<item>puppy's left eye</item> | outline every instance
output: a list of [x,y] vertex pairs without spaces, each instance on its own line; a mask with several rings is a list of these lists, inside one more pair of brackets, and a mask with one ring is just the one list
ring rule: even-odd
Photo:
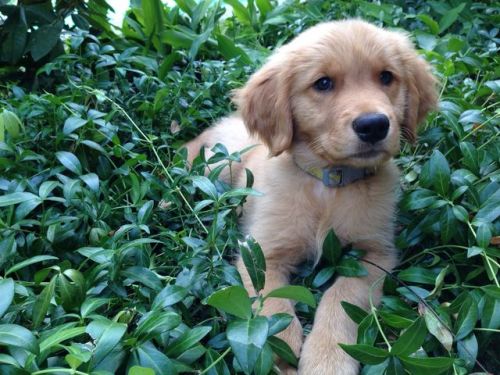
[[334,87],[334,83],[332,79],[328,77],[324,76],[326,77],[322,77],[315,82],[313,86],[317,91],[329,91],[333,89]]
[[381,83],[386,86],[390,85],[393,81],[394,78],[392,73],[389,71],[382,71],[380,74],[379,78]]

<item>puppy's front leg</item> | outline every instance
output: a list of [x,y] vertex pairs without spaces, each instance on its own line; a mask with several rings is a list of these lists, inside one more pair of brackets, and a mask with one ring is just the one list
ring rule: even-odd
[[[328,289],[324,295],[317,310],[314,325],[304,344],[299,365],[299,374],[304,375],[358,375],[359,363],[342,350],[338,343],[355,344],[357,336],[357,325],[347,316],[341,305],[341,301],[346,301],[366,309],[369,304],[369,296],[372,292],[373,303],[378,303],[382,293],[381,282],[370,290],[374,282],[384,275],[382,270],[365,263],[364,265],[369,273],[368,277],[352,278],[341,277],[336,280],[333,286]],[[395,252],[379,251],[372,248],[365,258],[385,269],[390,270],[395,266],[396,262]]]

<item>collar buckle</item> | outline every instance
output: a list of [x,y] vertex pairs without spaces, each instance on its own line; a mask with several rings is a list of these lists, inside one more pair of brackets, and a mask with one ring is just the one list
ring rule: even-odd
[[325,186],[332,187],[341,187],[345,186],[344,169],[343,167],[331,167],[327,168],[323,168],[323,176],[322,180]]

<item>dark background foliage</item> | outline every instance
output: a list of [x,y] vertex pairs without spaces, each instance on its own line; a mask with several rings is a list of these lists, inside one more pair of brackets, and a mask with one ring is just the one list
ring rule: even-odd
[[[16,4],[3,0],[0,9],[0,374],[199,374],[273,373],[273,354],[295,363],[296,359],[274,334],[285,328],[290,319],[284,314],[265,319],[254,309],[232,264],[237,250],[244,254],[257,290],[262,286],[264,265],[258,244],[238,233],[237,219],[246,195],[257,194],[251,187],[235,189],[216,180],[221,169],[212,165],[223,159],[224,169],[239,161],[240,153],[230,154],[219,144],[212,159],[201,158],[188,170],[180,146],[215,120],[233,110],[228,93],[241,85],[273,49],[316,22],[359,16],[377,24],[409,30],[422,55],[431,62],[442,84],[440,107],[421,128],[417,146],[405,146],[398,160],[403,173],[397,244],[401,252],[401,265],[385,279],[383,303],[366,311],[344,303],[348,315],[359,324],[358,343],[344,349],[364,364],[362,374],[459,374],[499,372],[500,287],[498,282],[500,213],[499,172],[498,40],[499,9],[493,2],[453,1],[389,1],[382,4],[365,1],[207,1],[179,0],[168,6],[153,0],[132,1],[120,28],[108,22],[110,7],[104,0],[76,1],[20,1]],[[275,297],[293,298],[307,332],[310,328],[316,303],[338,274],[360,278],[365,271],[356,249],[340,249],[333,232],[324,243],[324,258],[319,267],[297,276],[294,286],[273,292]]]

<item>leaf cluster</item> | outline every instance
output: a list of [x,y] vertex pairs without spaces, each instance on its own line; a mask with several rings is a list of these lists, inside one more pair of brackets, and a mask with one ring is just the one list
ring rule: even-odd
[[[3,63],[0,99],[0,374],[169,374],[197,372],[203,374],[276,374],[272,359],[277,356],[294,366],[297,360],[286,344],[275,336],[289,325],[292,318],[284,313],[265,318],[260,312],[267,298],[293,298],[306,333],[312,325],[316,305],[336,276],[361,277],[367,273],[360,249],[343,249],[332,231],[323,242],[323,258],[315,268],[305,265],[292,286],[265,292],[265,261],[258,243],[240,233],[237,223],[247,196],[261,194],[252,188],[252,172],[246,170],[247,186],[234,188],[220,180],[221,173],[229,174],[247,150],[231,153],[221,144],[203,152],[189,167],[182,144],[220,117],[232,112],[229,96],[273,49],[316,22],[358,16],[384,26],[407,29],[423,56],[431,62],[442,85],[439,108],[422,127],[417,147],[405,146],[397,160],[403,172],[401,199],[397,221],[397,245],[401,252],[401,266],[385,278],[383,303],[366,309],[343,302],[346,313],[358,324],[357,343],[342,348],[363,364],[362,374],[467,374],[499,371],[500,289],[498,271],[500,261],[499,128],[498,7],[491,3],[462,0],[369,2],[365,1],[176,1],[168,6],[159,1],[132,1],[120,28],[112,28],[106,18],[108,4],[103,0],[84,2],[24,2],[11,6],[0,0],[0,58]],[[237,252],[241,253],[255,293],[248,294],[233,263]],[[35,42],[42,29],[47,37],[40,43]],[[33,73],[18,78],[27,69]]]

